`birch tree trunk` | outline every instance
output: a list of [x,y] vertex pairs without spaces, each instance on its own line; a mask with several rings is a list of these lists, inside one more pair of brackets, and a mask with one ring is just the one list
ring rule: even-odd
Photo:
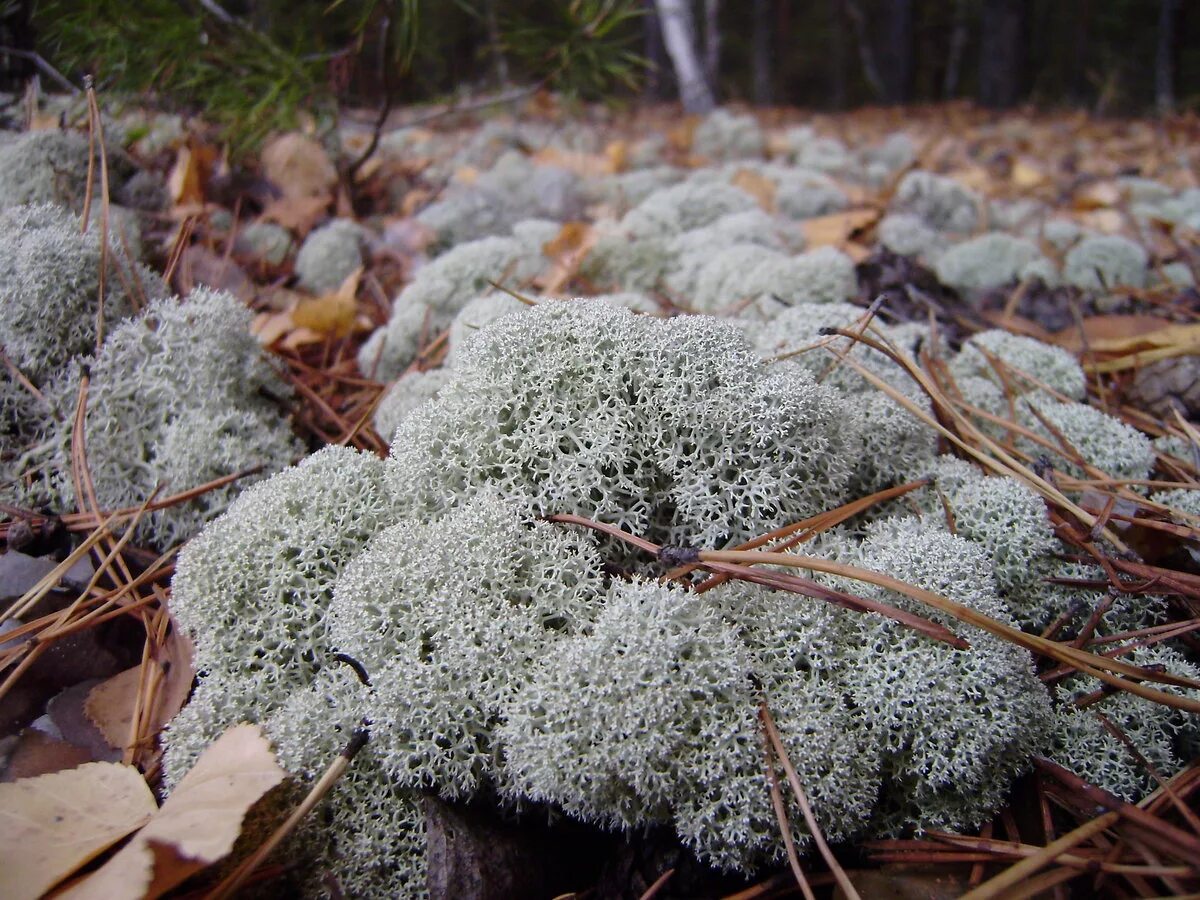
[[675,71],[681,100],[687,113],[704,115],[715,107],[712,93],[704,75],[697,53],[694,25],[688,0],[656,0],[660,25],[666,47]]

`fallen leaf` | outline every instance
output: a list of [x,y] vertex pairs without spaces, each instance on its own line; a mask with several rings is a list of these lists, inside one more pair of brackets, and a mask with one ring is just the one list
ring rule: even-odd
[[628,165],[629,148],[627,141],[618,139],[610,142],[605,147],[604,154],[608,163],[608,172],[617,173],[624,171]]
[[124,748],[129,742],[134,709],[142,678],[142,666],[138,665],[119,673],[92,688],[85,701],[84,709],[87,716],[103,734],[106,741],[114,748]]
[[203,245],[195,244],[186,248],[181,255],[174,280],[181,294],[186,294],[199,285],[205,285],[213,289],[227,291],[245,303],[253,299],[256,291],[254,284],[233,259],[216,253]]
[[688,115],[667,130],[667,138],[669,145],[680,152],[687,152],[691,150],[695,131],[700,123],[700,117],[693,115]]
[[[1052,341],[1073,352],[1081,352],[1084,348],[1084,336],[1089,350],[1096,351],[1103,346],[1109,350],[1121,350],[1126,340],[1132,340],[1170,326],[1172,322],[1162,317],[1150,315],[1092,315],[1081,319],[1082,335],[1079,327],[1067,328],[1053,336]],[[1105,345],[1112,340],[1117,342],[1115,347]]]
[[315,196],[311,197],[283,197],[269,202],[260,217],[260,221],[276,223],[289,230],[299,237],[303,237],[314,228],[319,221],[324,218],[331,202],[331,196]]
[[1046,183],[1048,179],[1042,169],[1030,160],[1023,158],[1016,160],[1010,173],[1011,182],[1018,188],[1026,190],[1036,188]]
[[156,898],[197,872],[229,854],[240,832],[245,814],[257,800],[287,776],[276,761],[268,743],[257,726],[244,724],[232,727],[206,749],[165,802],[140,831],[100,869],[59,896],[63,898],[108,900],[115,897]]
[[736,171],[730,181],[732,185],[751,195],[766,212],[775,212],[775,184],[767,177],[751,169],[743,168]]
[[538,281],[544,292],[548,294],[558,294],[578,272],[580,267],[596,241],[595,229],[586,222],[568,222],[563,225],[556,237],[543,246],[543,254],[553,261],[553,265]]
[[289,332],[294,327],[290,310],[269,313],[260,313],[256,315],[251,324],[250,331],[263,346],[270,346]]
[[[97,762],[0,786],[0,863],[6,900],[24,900],[37,897],[128,834],[148,822],[157,810],[154,797],[143,777],[135,769],[116,763]],[[109,897],[129,896],[125,891],[114,891]]]
[[875,223],[880,217],[879,211],[858,209],[845,211],[808,219],[801,221],[801,229],[806,241],[806,246],[813,249],[824,246],[839,246],[846,242],[853,234]]
[[1104,180],[1089,183],[1077,190],[1072,198],[1072,205],[1076,210],[1087,211],[1107,209],[1117,205],[1122,200],[1122,193],[1118,184],[1114,181]]
[[552,166],[570,171],[584,178],[589,178],[615,173],[614,158],[607,153],[602,155],[563,150],[553,146],[547,146],[534,153],[530,158],[535,164]]
[[1085,227],[1107,234],[1118,234],[1123,230],[1124,218],[1119,210],[1111,208],[1103,208],[1080,213],[1077,217],[1077,221]]
[[96,760],[87,749],[53,737],[37,729],[27,728],[18,736],[16,744],[8,754],[7,765],[0,777],[0,782],[10,782],[74,768]]
[[203,204],[204,200],[202,160],[201,154],[186,145],[178,149],[175,162],[168,176],[167,185],[169,195],[173,203],[177,205]]
[[261,159],[264,175],[281,190],[285,199],[330,198],[338,180],[338,173],[323,146],[313,138],[294,131],[274,139],[262,151]]
[[357,310],[356,294],[363,270],[361,265],[349,275],[336,291],[316,298],[305,298],[300,301],[292,312],[291,317],[295,327],[310,329],[320,334],[342,337],[349,333],[353,326]]

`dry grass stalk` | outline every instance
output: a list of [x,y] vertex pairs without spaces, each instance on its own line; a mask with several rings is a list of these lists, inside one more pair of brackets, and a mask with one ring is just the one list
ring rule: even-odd
[[837,884],[847,900],[861,900],[856,890],[827,844],[821,832],[796,771],[792,765],[769,710],[764,701],[759,708],[759,718],[772,748],[783,768],[817,849],[828,866]]

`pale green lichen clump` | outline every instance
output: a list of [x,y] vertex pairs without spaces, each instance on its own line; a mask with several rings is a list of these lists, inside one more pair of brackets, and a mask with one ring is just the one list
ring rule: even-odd
[[[84,427],[89,469],[100,509],[136,507],[157,489],[163,497],[186,491],[227,475],[246,473],[250,481],[280,470],[303,452],[281,410],[290,390],[269,363],[249,330],[250,312],[228,293],[198,289],[185,299],[170,298],[153,301],[136,317],[122,322],[108,335],[99,352],[87,360],[90,382]],[[59,508],[71,508],[76,498],[70,471],[74,405],[79,392],[79,367],[72,367],[46,392],[58,413],[50,427],[52,454],[42,462],[44,470],[40,487]],[[163,548],[183,542],[223,510],[244,485],[228,484],[191,501],[148,513],[138,527],[137,538],[147,546]]]
[[[701,595],[638,578],[644,564],[609,539],[541,520],[546,513],[579,512],[667,544],[722,547],[842,503],[852,495],[864,427],[843,403],[860,388],[848,373],[821,387],[798,362],[764,364],[733,325],[704,317],[657,320],[603,301],[550,301],[497,319],[469,336],[438,395],[401,419],[388,460],[332,447],[248,491],[181,553],[174,589],[175,615],[196,641],[200,681],[194,699],[168,731],[167,779],[174,782],[210,739],[241,718],[265,722],[286,764],[307,779],[317,775],[349,731],[366,719],[373,739],[331,801],[332,835],[295,851],[359,894],[419,897],[424,889],[418,790],[527,808],[536,800],[603,827],[670,826],[703,860],[744,872],[783,853],[763,771],[757,706],[768,703],[823,829],[835,840],[921,827],[968,828],[989,817],[1032,753],[1047,751],[1053,724],[1049,701],[1024,650],[944,619],[972,645],[960,651],[875,616],[862,616],[810,599],[734,583]],[[839,531],[808,547],[809,551],[893,574],[1007,621],[1016,621],[1000,592],[1020,580],[1015,570],[1051,552],[1035,498],[959,463],[940,478],[963,525],[954,536],[937,516],[880,518],[867,532]],[[897,594],[827,578],[825,583],[928,614]],[[364,686],[334,656],[354,658],[371,680]],[[863,356],[879,372],[886,361]]]

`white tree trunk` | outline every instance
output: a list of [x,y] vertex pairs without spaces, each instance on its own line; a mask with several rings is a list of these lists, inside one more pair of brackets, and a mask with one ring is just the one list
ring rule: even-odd
[[715,104],[698,57],[692,16],[688,0],[656,0],[663,37],[675,71],[682,103],[686,112],[693,114],[705,114],[712,110]]

